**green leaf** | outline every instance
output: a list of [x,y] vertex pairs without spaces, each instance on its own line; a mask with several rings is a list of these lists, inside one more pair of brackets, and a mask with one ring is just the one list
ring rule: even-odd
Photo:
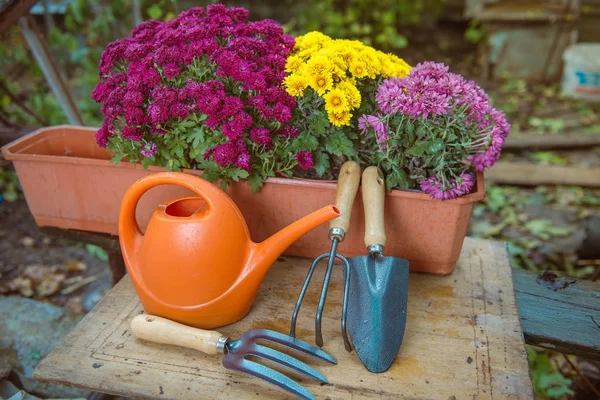
[[102,248],[98,246],[90,244],[86,244],[85,246],[87,251],[92,255],[99,259],[103,261],[108,261],[108,255],[106,251]]
[[419,124],[416,129],[416,133],[419,138],[423,138],[427,136],[428,134],[428,132],[424,124]]
[[159,20],[163,15],[163,12],[159,4],[154,4],[146,10],[151,19]]
[[328,136],[325,141],[325,147],[326,151],[339,157],[342,156],[353,156],[355,153],[352,141],[346,137],[342,131],[336,131]]
[[329,155],[326,153],[319,151],[318,151],[314,153],[314,166],[313,166],[316,172],[318,177],[322,177],[330,166]]
[[193,129],[189,134],[186,139],[187,143],[192,143],[193,148],[194,147],[198,147],[200,143],[205,143],[204,126],[200,126]]
[[220,173],[218,169],[219,168],[212,164],[207,164],[206,166],[205,164],[203,171],[202,178],[212,183],[215,183],[220,177]]
[[9,186],[2,194],[2,196],[5,201],[12,202],[17,200],[18,198],[18,193],[14,187],[13,186]]
[[389,191],[395,187],[399,187],[405,189],[409,187],[408,177],[405,171],[395,168],[394,168],[392,172],[386,176],[385,180],[386,184],[386,189]]
[[323,112],[317,111],[311,114],[309,122],[308,127],[312,134],[319,136],[325,133],[326,129],[330,124],[327,118]]
[[540,239],[544,240],[548,240],[553,237],[558,236],[562,237],[570,235],[572,233],[572,229],[568,227],[559,227],[553,226],[552,220],[548,219],[534,219],[525,223],[524,228],[530,233],[534,236]]
[[235,169],[231,171],[230,171],[229,175],[235,182],[239,182],[240,179],[244,179],[248,177],[249,175],[250,174],[246,171],[242,169]]
[[427,148],[428,153],[433,154],[431,153],[436,153],[442,149],[444,145],[444,144],[443,140],[439,138],[435,138],[435,139],[429,141],[428,144],[428,150]]
[[414,137],[415,128],[413,122],[409,119],[408,119],[405,124],[405,129],[406,133],[412,137]]
[[264,179],[258,174],[256,172],[252,172],[249,177],[248,182],[250,186],[253,193],[256,193],[262,187],[264,183]]
[[111,160],[111,163],[116,164],[120,162],[124,157],[124,154],[120,153],[115,155],[114,156]]
[[143,158],[142,161],[142,165],[144,169],[146,169],[151,165],[153,160],[150,158]]
[[308,151],[313,151],[319,148],[319,142],[317,138],[307,132],[303,132],[302,134],[297,137],[294,141],[294,146],[299,149],[310,150]]
[[428,148],[429,146],[429,142],[425,141],[420,141],[415,145],[408,149],[407,154],[412,156],[419,157],[423,155]]

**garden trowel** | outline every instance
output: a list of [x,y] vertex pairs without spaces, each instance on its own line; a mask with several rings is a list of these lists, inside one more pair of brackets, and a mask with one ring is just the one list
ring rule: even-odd
[[378,175],[377,167],[366,168],[362,176],[362,192],[365,215],[365,243],[368,251],[368,255],[349,258],[350,272],[350,282],[348,306],[348,328],[354,348],[361,361],[369,371],[378,373],[386,371],[390,367],[399,351],[403,339],[406,321],[409,268],[409,260],[393,257],[385,257],[383,253],[386,240],[384,219],[385,183]]

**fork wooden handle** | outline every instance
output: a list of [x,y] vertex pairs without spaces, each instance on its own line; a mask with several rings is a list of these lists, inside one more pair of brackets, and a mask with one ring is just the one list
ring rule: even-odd
[[217,345],[220,339],[224,341],[225,337],[218,332],[198,329],[194,328],[163,318],[146,314],[140,314],[133,318],[131,325],[131,330],[136,337],[147,341],[164,344],[180,346],[197,350],[207,354],[219,354]]
[[336,228],[342,229],[346,233],[349,227],[352,209],[357,192],[361,177],[360,172],[360,167],[358,163],[353,161],[348,161],[343,164],[337,182],[337,190],[335,204],[340,211],[341,215],[329,222],[329,229]]

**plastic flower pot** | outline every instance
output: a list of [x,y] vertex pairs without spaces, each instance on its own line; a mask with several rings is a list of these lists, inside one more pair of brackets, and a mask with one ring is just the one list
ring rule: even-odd
[[[38,225],[106,233],[116,235],[118,231],[117,221],[122,200],[128,188],[138,179],[146,175],[167,169],[158,167],[144,168],[138,164],[123,162],[112,164],[109,152],[96,146],[94,135],[97,129],[73,126],[55,126],[37,130],[3,147],[4,158],[13,162],[22,186],[30,210]],[[458,259],[474,203],[484,198],[484,182],[482,173],[477,173],[475,192],[457,199],[442,201],[434,200],[429,195],[412,191],[394,190],[386,195],[385,212],[387,238],[386,255],[409,259],[411,270],[436,274],[448,274],[452,272]],[[227,191],[239,207],[247,222],[253,241],[261,241],[303,216],[335,201],[336,181],[270,178],[259,192],[253,194],[248,184],[241,182],[230,186]],[[330,250],[327,223],[300,237],[283,255],[313,258]],[[361,196],[357,196],[347,237],[338,248],[340,253],[348,257],[365,254],[363,210]],[[192,193],[179,187],[167,185],[154,188],[143,196],[137,208],[137,219],[143,230],[156,206],[166,200]],[[186,169],[187,173],[201,175],[202,171]]]

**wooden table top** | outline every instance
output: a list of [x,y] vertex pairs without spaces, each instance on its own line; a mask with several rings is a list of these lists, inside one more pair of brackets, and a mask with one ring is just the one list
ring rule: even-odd
[[[391,368],[384,373],[374,374],[367,371],[354,354],[345,351],[339,328],[343,284],[341,268],[335,267],[323,318],[324,349],[336,358],[338,366],[317,362],[310,363],[328,378],[330,384],[322,385],[289,373],[318,398],[343,399],[393,398],[402,399],[533,399],[533,391],[511,276],[507,251],[502,243],[466,237],[456,271],[451,275],[443,277],[421,274],[410,274],[406,333],[400,352]],[[220,356],[208,356],[192,350],[140,341],[130,334],[129,325],[132,318],[143,311],[129,278],[125,276],[35,370],[34,377],[40,380],[135,398],[168,399],[212,399],[291,398],[287,393],[260,380],[223,368]],[[235,339],[251,328],[266,328],[288,333],[293,307],[312,259],[287,258],[274,264],[261,286],[252,310],[245,319],[218,331]],[[324,267],[320,268],[305,299],[298,321],[297,334],[300,339],[314,343],[314,318],[321,286]]]

